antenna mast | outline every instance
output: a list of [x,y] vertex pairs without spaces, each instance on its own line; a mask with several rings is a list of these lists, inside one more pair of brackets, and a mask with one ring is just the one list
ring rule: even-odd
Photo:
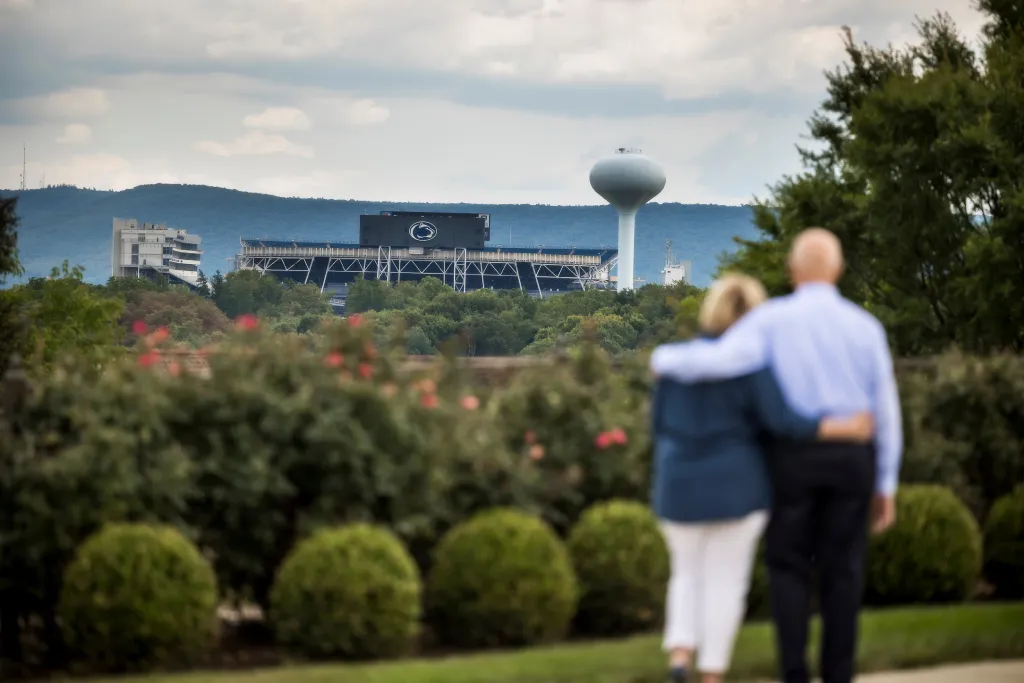
[[26,147],[23,142],[23,165],[21,177],[20,189],[23,193],[26,189],[26,184],[27,180],[26,175]]
[[666,240],[665,251],[665,267],[667,268],[673,264],[672,249],[672,240],[668,239],[670,240]]

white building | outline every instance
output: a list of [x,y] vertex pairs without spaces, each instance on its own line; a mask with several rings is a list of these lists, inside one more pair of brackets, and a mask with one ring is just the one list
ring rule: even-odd
[[662,272],[663,280],[663,285],[668,286],[681,282],[690,283],[690,261],[683,261],[676,264],[667,264]]
[[112,277],[142,277],[156,271],[193,285],[197,284],[200,261],[202,253],[200,236],[191,235],[184,229],[169,228],[166,224],[141,223],[136,219],[124,219],[114,218],[111,254]]

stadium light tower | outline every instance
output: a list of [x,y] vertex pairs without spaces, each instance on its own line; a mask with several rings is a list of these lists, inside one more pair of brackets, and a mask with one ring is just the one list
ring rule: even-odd
[[638,149],[619,148],[614,155],[600,160],[595,164],[590,173],[591,187],[619,213],[618,271],[617,292],[633,288],[635,218],[638,210],[662,191],[666,183],[666,176],[661,166],[644,155]]

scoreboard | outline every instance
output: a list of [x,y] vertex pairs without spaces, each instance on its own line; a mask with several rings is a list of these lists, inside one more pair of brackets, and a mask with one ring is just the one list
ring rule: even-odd
[[481,249],[490,238],[490,215],[473,213],[440,213],[393,211],[384,211],[377,215],[369,214],[360,216],[359,244],[363,247],[377,247],[381,246],[405,248],[448,249],[460,248]]

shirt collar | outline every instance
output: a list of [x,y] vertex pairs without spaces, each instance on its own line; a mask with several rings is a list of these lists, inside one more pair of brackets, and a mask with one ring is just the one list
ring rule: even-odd
[[810,283],[805,283],[796,288],[796,294],[802,295],[822,293],[833,294],[838,294],[838,288],[833,284],[825,282],[808,282]]

